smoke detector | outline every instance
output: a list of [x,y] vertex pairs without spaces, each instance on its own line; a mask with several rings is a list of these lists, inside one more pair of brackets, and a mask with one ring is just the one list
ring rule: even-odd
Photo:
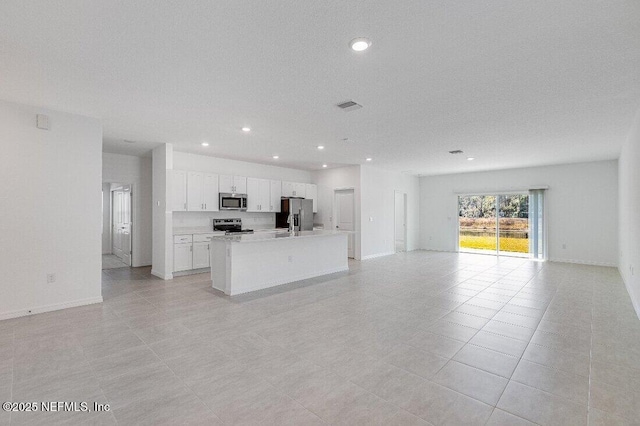
[[338,107],[345,111],[351,111],[356,110],[362,108],[362,105],[359,104],[351,100],[349,100],[337,104]]

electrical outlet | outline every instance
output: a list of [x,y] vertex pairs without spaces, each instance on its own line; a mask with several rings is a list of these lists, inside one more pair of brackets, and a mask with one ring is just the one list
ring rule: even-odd
[[293,256],[288,256],[288,262],[291,263],[292,263],[293,259]]
[[562,244],[562,249],[566,249],[566,244]]
[[56,281],[56,275],[52,273],[50,273],[46,275],[46,279],[48,284],[57,282]]
[[633,277],[634,275],[634,269],[633,265],[631,265],[629,266],[631,274]]

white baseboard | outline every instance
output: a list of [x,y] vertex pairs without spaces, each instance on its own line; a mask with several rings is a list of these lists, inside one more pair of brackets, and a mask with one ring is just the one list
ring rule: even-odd
[[152,269],[151,272],[151,274],[164,280],[168,280],[173,279],[173,275],[171,274],[166,274],[156,271]]
[[547,260],[551,262],[564,263],[576,264],[596,266],[611,267],[618,267],[618,265],[614,263],[608,263],[589,261],[580,260],[572,259],[566,259],[550,258]]
[[370,255],[365,256],[361,257],[361,260],[366,260],[375,258],[382,257],[395,254],[395,251],[391,251],[393,252],[387,252]]
[[64,309],[104,302],[102,296],[97,297],[77,300],[58,304],[46,305],[29,309],[0,313],[0,320],[8,319],[48,312]]
[[[278,286],[291,283],[297,281],[313,278],[349,270],[348,266],[318,272],[314,272],[291,277],[287,277],[270,282],[261,284],[262,285],[249,288],[245,288],[238,292],[232,292],[229,296],[234,296],[254,291],[261,290]],[[221,290],[216,287],[212,287],[218,290]]]

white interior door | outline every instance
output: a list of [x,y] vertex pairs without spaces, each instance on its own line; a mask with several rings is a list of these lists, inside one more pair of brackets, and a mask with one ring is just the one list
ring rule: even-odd
[[344,231],[352,231],[348,238],[348,258],[355,258],[355,218],[354,195],[353,190],[337,190],[335,193],[335,201],[336,229]]
[[112,198],[113,208],[112,212],[113,224],[113,253],[127,265],[131,266],[131,242],[132,220],[131,185],[124,185],[112,191]]
[[395,200],[394,204],[395,210],[395,252],[402,252],[406,251],[406,208],[405,204],[406,200],[406,194],[401,192],[395,192]]

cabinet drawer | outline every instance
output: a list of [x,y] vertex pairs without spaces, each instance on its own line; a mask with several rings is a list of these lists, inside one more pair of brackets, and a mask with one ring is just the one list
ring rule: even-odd
[[193,240],[192,235],[175,235],[174,238],[174,243],[191,243]]
[[193,241],[194,243],[203,242],[209,242],[214,235],[215,234],[194,234],[193,237]]

